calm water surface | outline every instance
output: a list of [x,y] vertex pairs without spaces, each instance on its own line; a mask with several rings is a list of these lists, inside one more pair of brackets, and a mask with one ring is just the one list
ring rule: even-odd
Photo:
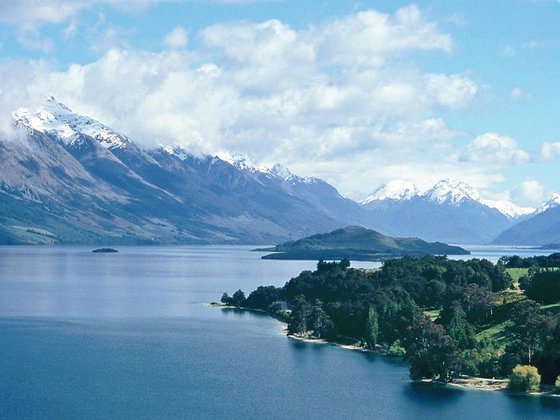
[[[240,287],[247,293],[263,283],[280,286],[304,269],[314,269],[314,262],[259,260],[260,254],[248,252],[251,247],[122,247],[119,254],[91,254],[91,248],[67,247],[0,247],[0,418],[271,418],[337,418],[429,419],[470,418],[560,418],[560,400],[510,395],[502,393],[466,391],[409,382],[407,365],[394,360],[326,345],[309,344],[290,340],[282,335],[278,321],[259,314],[205,307],[204,303],[218,299],[225,290],[231,293]],[[534,255],[535,250],[473,249],[473,256],[496,259],[503,254]],[[353,266],[374,267],[375,263],[354,263]]]

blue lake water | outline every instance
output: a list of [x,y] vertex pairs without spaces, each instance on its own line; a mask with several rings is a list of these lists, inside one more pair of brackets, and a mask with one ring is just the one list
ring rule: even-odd
[[[407,365],[395,360],[327,345],[310,344],[291,340],[282,335],[279,322],[261,314],[206,307],[205,303],[219,299],[224,291],[233,292],[240,287],[247,293],[260,285],[281,285],[304,269],[314,269],[315,262],[260,260],[260,254],[249,252],[250,247],[121,247],[119,254],[91,254],[91,248],[69,247],[0,247],[0,418],[219,418],[328,418],[439,419],[476,417],[481,418],[560,418],[560,399],[461,390],[409,382]],[[513,249],[473,248],[473,256],[496,259],[503,254],[533,255],[535,250]],[[354,263],[353,266],[374,267],[376,263]]]

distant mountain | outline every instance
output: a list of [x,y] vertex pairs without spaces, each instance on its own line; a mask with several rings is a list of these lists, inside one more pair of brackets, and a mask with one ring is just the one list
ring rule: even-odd
[[519,219],[535,209],[517,207],[512,203],[483,200],[475,189],[465,183],[444,178],[431,188],[423,192],[410,183],[398,181],[379,188],[362,202],[363,206],[372,212],[372,227],[394,236],[415,236],[432,241],[436,240],[451,243],[488,243],[504,230],[512,226]]
[[287,242],[274,247],[260,250],[276,253],[263,256],[264,259],[316,260],[320,259],[341,259],[345,258],[357,260],[367,260],[376,261],[399,256],[448,255],[462,255],[469,254],[469,252],[457,246],[451,246],[441,243],[428,243],[417,238],[395,238],[384,235],[376,231],[357,226],[351,226],[335,230],[329,233],[315,235],[295,241]]
[[555,244],[560,244],[560,195],[554,194],[547,202],[536,211],[534,216],[517,224],[501,233],[492,243],[503,245],[530,245],[541,246]]
[[372,202],[382,200],[391,200],[404,201],[412,199],[415,196],[419,194],[419,191],[413,183],[401,180],[394,180],[387,184],[383,184],[372,192],[372,194],[367,197],[361,202],[364,206]]
[[126,136],[91,118],[77,114],[51,97],[36,112],[21,108],[14,113],[15,124],[24,134],[21,139],[0,139],[0,243],[270,243],[307,235],[363,220],[368,213],[358,204],[341,196],[333,187],[319,179],[298,177],[281,166],[268,168],[251,165],[241,159],[227,160],[212,156],[195,156],[182,149],[168,146],[144,151]]

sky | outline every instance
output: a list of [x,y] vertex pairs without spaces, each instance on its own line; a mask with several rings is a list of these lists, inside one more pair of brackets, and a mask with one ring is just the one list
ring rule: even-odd
[[186,147],[191,153],[221,155],[241,154],[264,165],[282,164],[298,175],[321,177],[351,199],[361,200],[382,183],[401,178],[426,189],[442,178],[461,180],[476,188],[485,199],[506,199],[523,206],[538,206],[560,188],[560,35],[560,0],[441,0],[409,2],[404,1],[278,0],[17,0],[0,0],[0,134],[10,136],[11,114],[20,107],[37,109],[46,96],[53,96],[75,112],[91,116],[129,136],[133,141],[149,149],[160,144]]

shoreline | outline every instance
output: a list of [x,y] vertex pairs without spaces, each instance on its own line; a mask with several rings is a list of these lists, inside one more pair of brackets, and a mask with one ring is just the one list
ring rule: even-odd
[[[560,394],[556,394],[551,390],[536,392],[508,392],[507,387],[509,383],[509,379],[498,379],[464,376],[459,378],[455,378],[448,382],[443,382],[431,379],[410,380],[411,383],[427,383],[441,385],[465,390],[497,392],[495,391],[507,392],[514,395],[560,398]],[[264,310],[226,305],[220,302],[213,302],[205,304],[205,306],[226,309],[233,309],[245,311],[257,312],[266,314],[272,318],[277,319],[281,324],[281,333],[289,339],[300,341],[311,344],[328,345],[348,350],[370,353],[385,357],[390,357],[384,349],[380,346],[376,349],[368,349],[355,344],[345,344],[318,338],[299,336],[292,334],[288,334],[287,324],[281,320],[273,316],[268,312]]]

